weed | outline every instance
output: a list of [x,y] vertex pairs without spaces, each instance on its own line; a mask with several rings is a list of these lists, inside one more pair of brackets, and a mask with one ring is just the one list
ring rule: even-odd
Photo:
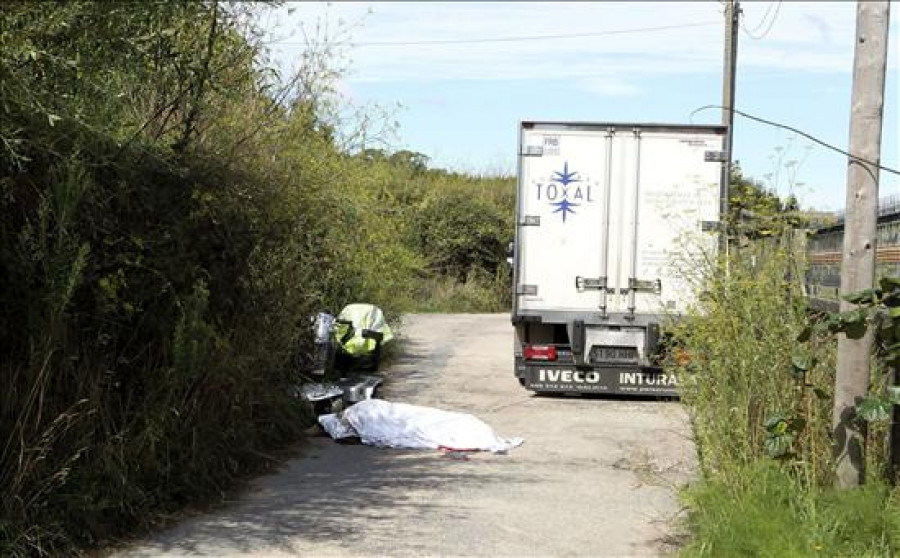
[[801,261],[789,233],[782,229],[783,236],[754,240],[734,249],[728,270],[712,267],[699,280],[705,290],[693,313],[672,328],[686,357],[667,365],[682,378],[683,398],[692,418],[700,455],[702,477],[682,494],[690,509],[687,521],[693,539],[683,550],[684,556],[893,556],[900,548],[898,494],[876,479],[861,490],[843,492],[830,488],[832,464],[831,416],[836,344],[833,339],[818,337],[804,346],[796,341],[808,324],[808,310],[800,287],[796,261]]

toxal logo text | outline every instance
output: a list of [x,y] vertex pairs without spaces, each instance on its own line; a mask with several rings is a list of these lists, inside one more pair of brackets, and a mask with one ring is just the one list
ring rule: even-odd
[[551,181],[544,183],[536,183],[537,201],[545,202],[555,208],[552,213],[559,213],[564,224],[569,214],[575,215],[579,207],[585,204],[594,202],[592,188],[590,184],[580,178],[578,172],[569,169],[568,162],[564,162],[563,170],[554,172]]

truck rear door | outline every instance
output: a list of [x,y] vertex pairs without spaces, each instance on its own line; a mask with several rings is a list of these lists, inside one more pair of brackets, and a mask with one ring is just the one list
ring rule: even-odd
[[615,174],[614,201],[618,196],[618,209],[614,209],[610,237],[611,251],[617,254],[608,270],[618,291],[611,304],[611,310],[656,314],[663,312],[681,313],[693,302],[695,278],[706,268],[705,263],[714,259],[717,250],[721,165],[716,156],[722,151],[723,135],[718,131],[638,128],[626,134],[617,134],[622,156],[619,160],[621,171]]
[[605,156],[611,139],[601,132],[561,129],[522,129],[518,200],[517,271],[517,291],[520,310],[575,310],[598,307],[599,291],[595,289],[576,288],[576,279],[597,279],[601,273],[601,251],[605,244],[600,227],[604,220],[608,162]]
[[715,251],[721,163],[711,159],[722,149],[723,129],[718,127],[691,127],[541,124],[522,127],[519,177],[516,287],[518,312],[593,311],[653,313],[683,311],[691,301],[690,272]]

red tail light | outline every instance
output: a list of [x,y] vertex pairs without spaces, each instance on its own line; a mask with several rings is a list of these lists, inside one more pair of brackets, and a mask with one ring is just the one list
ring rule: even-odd
[[523,352],[525,360],[553,361],[557,361],[557,350],[555,346],[549,345],[526,345]]

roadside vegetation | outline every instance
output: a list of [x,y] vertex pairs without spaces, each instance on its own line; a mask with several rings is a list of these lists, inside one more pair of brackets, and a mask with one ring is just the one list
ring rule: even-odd
[[359,300],[378,304],[391,318],[410,310],[500,310],[507,304],[505,253],[511,234],[513,180],[471,176],[430,168],[421,154],[367,148],[345,133],[336,99],[331,47],[305,54],[295,75],[274,76],[254,21],[261,4],[173,3],[14,2],[3,5],[0,26],[0,308],[0,556],[71,555],[165,521],[187,506],[219,499],[239,479],[275,464],[269,452],[298,440],[307,419],[288,393],[295,380],[289,363],[310,344],[309,316]]
[[[893,556],[900,553],[900,488],[891,486],[887,464],[887,370],[897,359],[880,350],[872,377],[873,396],[858,409],[860,420],[868,421],[868,480],[864,489],[847,491],[834,490],[831,427],[836,356],[836,331],[864,331],[868,320],[885,335],[896,335],[900,323],[883,322],[873,303],[874,291],[855,300],[869,305],[852,315],[813,314],[801,289],[804,272],[803,218],[790,199],[783,202],[737,172],[729,225],[731,242],[728,269],[712,266],[697,281],[703,294],[693,314],[676,328],[675,335],[683,345],[669,366],[682,379],[683,399],[692,417],[699,450],[701,479],[684,492],[690,541],[682,551],[683,556]],[[879,292],[900,294],[900,282],[888,280]]]
[[[503,311],[510,304],[506,252],[513,233],[514,180],[435,170],[420,153],[371,146],[371,120],[347,118],[336,92],[335,46],[310,48],[293,75],[273,74],[255,17],[261,5],[212,2],[10,2],[0,14],[0,436],[0,556],[74,555],[165,522],[189,506],[220,500],[241,478],[274,466],[273,452],[298,440],[308,420],[290,395],[295,355],[310,348],[310,316],[357,301],[376,303],[391,319],[410,311]],[[682,378],[701,453],[701,480],[685,492],[692,538],[686,556],[889,556],[900,553],[900,493],[887,482],[883,379],[892,355],[883,352],[873,376],[874,398],[861,415],[868,421],[870,483],[860,491],[831,490],[831,416],[836,330],[859,327],[860,320],[825,318],[805,336],[810,314],[800,288],[802,241],[793,231],[801,223],[793,207],[737,176],[730,223],[733,242],[728,270],[712,268],[698,280],[705,293],[695,313],[675,330],[682,347],[669,367]],[[891,284],[866,299],[876,315]]]

